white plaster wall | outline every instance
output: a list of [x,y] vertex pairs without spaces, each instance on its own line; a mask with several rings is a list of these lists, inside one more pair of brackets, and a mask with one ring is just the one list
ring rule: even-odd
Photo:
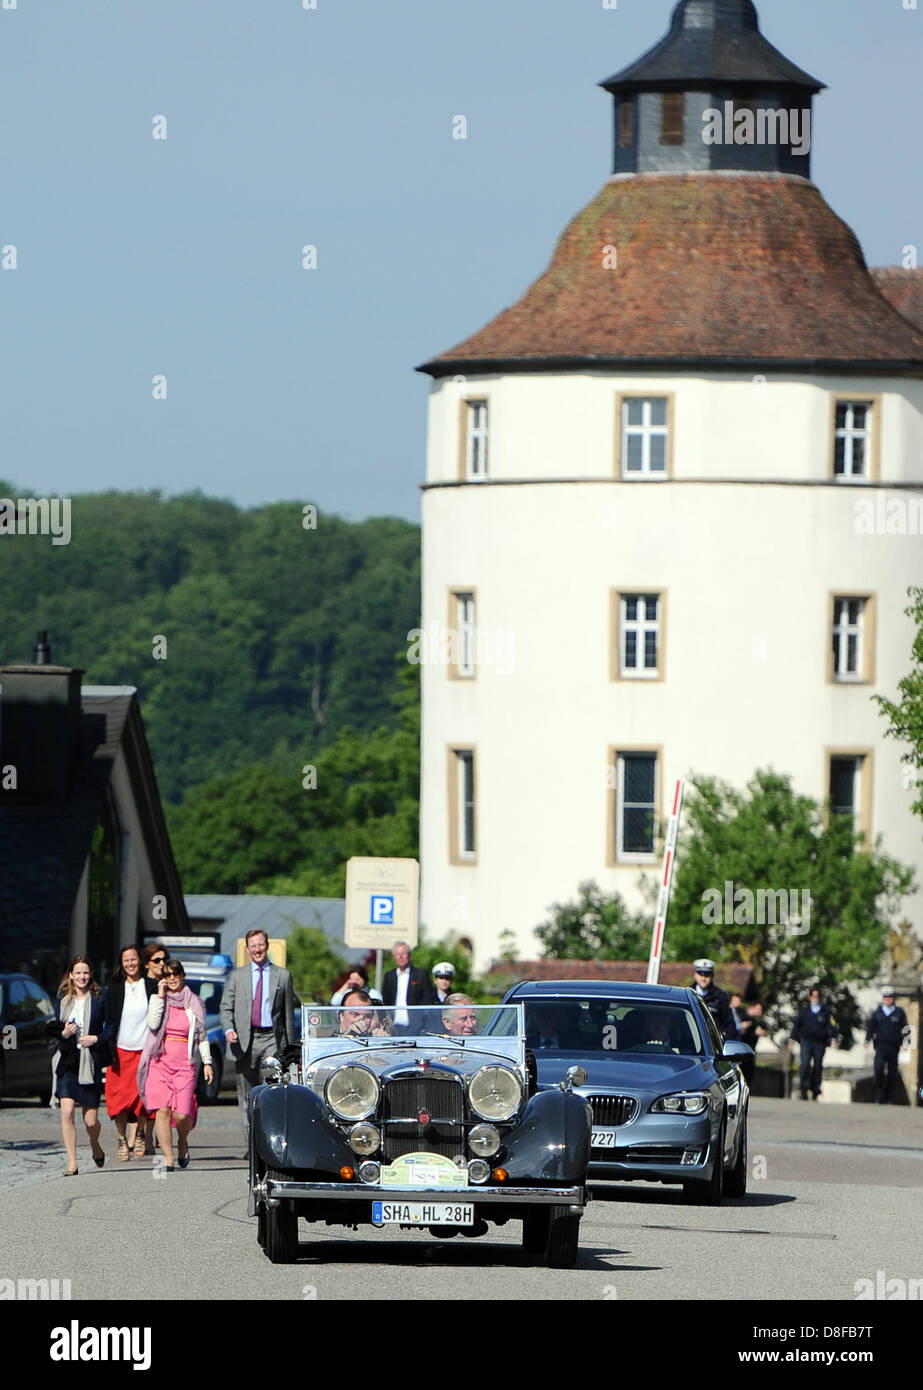
[[[872,689],[893,697],[909,666],[913,626],[904,614],[907,587],[923,579],[923,537],[856,534],[853,487],[708,482],[626,483],[611,481],[438,488],[425,491],[423,508],[424,624],[446,624],[449,586],[470,585],[478,590],[478,627],[513,634],[513,671],[484,666],[473,681],[450,680],[443,665],[423,665],[422,919],[430,935],[453,931],[472,937],[482,966],[495,952],[500,931],[512,929],[524,953],[535,949],[531,931],[553,901],[570,898],[587,877],[637,903],[637,866],[606,866],[606,751],[611,744],[663,746],[663,797],[677,776],[712,773],[742,787],[759,766],[791,774],[797,791],[824,800],[826,746],[873,748],[872,827],[889,853],[921,870],[921,823],[909,813],[914,792],[904,788],[899,746],[883,737],[885,723],[870,700]],[[614,682],[609,679],[610,589],[667,589],[666,682]],[[828,685],[826,675],[831,590],[875,593],[878,611],[875,686]],[[452,867],[448,861],[446,748],[469,742],[477,747],[478,864]],[[809,452],[786,411],[780,411],[774,440],[761,444],[766,460],[796,471],[785,443],[790,433],[804,473]],[[810,411],[826,419],[820,391],[795,385],[783,388],[805,436]],[[584,396],[603,419],[612,387]],[[923,930],[920,896],[903,905],[918,931]],[[714,384],[691,382],[688,394],[702,406]],[[549,459],[554,450],[535,427],[531,447]],[[537,386],[518,379],[510,399]]]

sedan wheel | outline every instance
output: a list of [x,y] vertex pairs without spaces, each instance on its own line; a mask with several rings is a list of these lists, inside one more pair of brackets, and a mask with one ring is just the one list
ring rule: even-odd
[[522,1247],[528,1253],[540,1256],[544,1256],[548,1246],[549,1236],[549,1220],[547,1210],[540,1209],[532,1213],[527,1214],[523,1219],[523,1226]]
[[724,1176],[723,1172],[724,1164],[725,1122],[722,1117],[716,1148],[711,1178],[707,1181],[687,1182],[682,1185],[685,1199],[692,1204],[714,1206],[720,1205],[723,1189]]
[[[297,1216],[291,1202],[281,1201],[278,1206],[265,1207],[265,1238],[264,1251],[272,1263],[294,1263],[297,1257],[298,1242],[297,1237]],[[279,1171],[269,1170],[266,1175],[268,1179],[284,1179],[285,1175]]]

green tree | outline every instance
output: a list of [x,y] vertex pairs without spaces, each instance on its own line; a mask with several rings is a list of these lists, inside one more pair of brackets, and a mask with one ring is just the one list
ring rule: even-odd
[[346,960],[333,949],[326,935],[322,929],[299,926],[294,928],[288,938],[287,947],[287,967],[291,972],[296,992],[305,1003],[313,1001],[328,1004],[337,980],[348,966]]
[[[870,981],[879,969],[891,916],[898,911],[902,897],[914,891],[913,871],[875,847],[865,847],[849,816],[824,813],[812,799],[794,794],[789,778],[770,771],[757,771],[745,794],[711,777],[696,777],[684,810],[685,828],[680,845],[666,931],[665,954],[672,960],[689,960],[704,954],[724,963],[739,962],[753,966],[756,989],[773,1021],[786,1026],[813,980],[821,982],[842,1024],[857,1016],[850,985]],[[765,897],[760,911],[758,890],[765,894],[794,893],[797,912],[783,913],[779,899]],[[727,913],[727,884],[731,884],[731,914]]]
[[647,959],[650,947],[651,922],[647,914],[630,912],[620,894],[604,895],[593,880],[579,884],[577,900],[562,904],[553,904],[550,910],[552,918],[535,929],[543,944],[545,957],[588,960],[597,959],[628,960]]
[[899,682],[900,700],[894,703],[881,696],[874,696],[880,711],[890,722],[886,735],[909,745],[911,750],[901,758],[907,764],[906,787],[916,786],[918,794],[912,809],[918,816],[923,816],[923,776],[916,775],[923,767],[923,588],[911,588],[908,592],[912,604],[903,611],[915,621],[917,630],[912,647],[910,672]]

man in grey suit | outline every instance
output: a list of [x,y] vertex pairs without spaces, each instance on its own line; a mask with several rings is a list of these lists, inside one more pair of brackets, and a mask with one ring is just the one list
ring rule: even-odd
[[260,1081],[260,1064],[265,1056],[283,1051],[295,1042],[294,1010],[298,1005],[290,972],[268,961],[268,937],[263,929],[253,929],[246,934],[246,944],[251,962],[232,972],[225,986],[220,1011],[221,1025],[236,1066],[239,1110],[248,1148],[249,1144],[248,1099],[251,1088]]

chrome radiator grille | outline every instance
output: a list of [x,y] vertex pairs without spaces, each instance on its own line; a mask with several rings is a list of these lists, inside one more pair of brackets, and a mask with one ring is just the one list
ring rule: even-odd
[[633,1097],[613,1095],[588,1095],[586,1098],[591,1105],[594,1123],[598,1125],[612,1126],[623,1125],[634,1119],[639,1109],[639,1101]]
[[[465,1133],[464,1124],[465,1094],[463,1086],[454,1079],[422,1074],[418,1076],[392,1079],[384,1084],[381,1114],[382,1120],[383,1156],[388,1163],[407,1153],[420,1151],[436,1153],[451,1159],[465,1152]],[[420,1123],[416,1117],[422,1109],[432,1117],[428,1123]]]

